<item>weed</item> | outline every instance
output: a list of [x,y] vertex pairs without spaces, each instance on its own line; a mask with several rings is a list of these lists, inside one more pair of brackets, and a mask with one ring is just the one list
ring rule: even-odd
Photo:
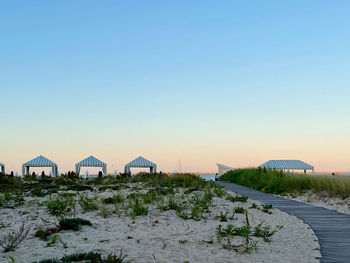
[[109,207],[105,205],[101,205],[99,209],[99,214],[104,218],[106,218],[110,216],[113,212]]
[[256,203],[253,203],[251,207],[249,208],[254,209],[258,209],[259,210],[260,209]]
[[242,207],[235,207],[234,209],[234,213],[238,213],[242,214],[245,213],[246,210]]
[[60,259],[48,259],[42,260],[38,262],[32,262],[35,263],[71,263],[75,262],[88,263],[123,263],[126,256],[122,254],[122,250],[121,250],[119,255],[118,256],[114,254],[110,254],[105,258],[99,253],[96,252],[82,253],[67,255],[63,257]]
[[133,219],[137,216],[146,215],[148,214],[148,208],[142,205],[142,203],[138,200],[140,199],[135,199],[133,203],[131,205],[131,216]]
[[79,203],[82,208],[84,212],[96,210],[98,209],[97,198],[96,196],[91,198],[86,194],[88,193],[81,193],[79,196]]
[[216,216],[216,219],[219,219],[221,223],[222,222],[226,222],[227,221],[227,217],[228,211],[225,212],[225,215],[221,210],[220,215]]
[[74,199],[70,196],[56,195],[58,196],[54,197],[51,195],[47,203],[47,207],[50,214],[55,216],[58,217],[62,218],[66,216],[72,212],[75,208],[75,203]]
[[217,196],[221,198],[222,197],[226,195],[226,191],[224,187],[216,184],[214,186],[214,192],[216,195]]
[[176,210],[176,214],[181,218],[184,220],[185,220],[189,219],[189,215],[182,209],[184,208],[178,207]]
[[179,240],[178,242],[181,244],[185,244],[189,241],[185,240]]
[[270,214],[273,213],[269,210],[272,209],[272,205],[270,204],[264,204],[266,205],[262,205],[262,211],[266,213]]
[[233,202],[246,202],[248,200],[248,196],[238,196],[240,195],[232,196],[230,195],[225,199]]
[[88,220],[83,219],[79,218],[64,218],[59,221],[59,225],[62,230],[72,230],[77,231],[80,229],[81,225],[87,225],[92,226],[92,223]]
[[25,229],[25,222],[22,222],[22,224],[18,230],[7,234],[1,241],[0,239],[0,245],[3,249],[3,251],[4,253],[10,251],[15,250],[21,242],[23,242],[27,236],[29,232],[30,228]]
[[269,226],[263,226],[263,222],[254,228],[254,233],[252,234],[256,237],[262,237],[266,243],[271,241],[270,237],[272,237],[278,230],[279,229],[283,228],[282,227],[278,227],[277,229],[271,231],[271,227]]
[[60,231],[60,229],[56,228],[54,228],[44,229],[40,226],[34,235],[36,237],[38,237],[43,240],[46,241],[49,236],[55,233],[61,232]]

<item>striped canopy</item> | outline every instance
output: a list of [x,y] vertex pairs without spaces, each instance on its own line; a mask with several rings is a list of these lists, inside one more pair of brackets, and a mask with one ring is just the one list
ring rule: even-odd
[[22,174],[24,175],[29,174],[29,168],[32,167],[52,167],[52,172],[54,176],[57,176],[58,172],[58,168],[56,163],[53,162],[45,157],[41,155],[27,162],[22,165]]
[[80,172],[80,168],[83,167],[102,167],[102,171],[105,176],[107,173],[107,167],[106,163],[103,162],[99,160],[93,156],[91,156],[79,162],[75,165],[76,170],[76,174],[79,174]]
[[263,169],[263,167],[276,169],[285,170],[314,170],[314,167],[306,163],[299,160],[271,160],[259,166],[262,167]]
[[153,173],[153,172],[156,173],[157,167],[158,166],[154,163],[140,156],[134,160],[130,162],[125,165],[125,173],[130,173],[130,169],[131,167],[138,168],[150,168],[150,172]]

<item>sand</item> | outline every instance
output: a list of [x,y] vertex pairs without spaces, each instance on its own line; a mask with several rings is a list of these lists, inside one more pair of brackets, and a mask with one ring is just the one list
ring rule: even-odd
[[306,191],[303,193],[299,193],[295,195],[289,195],[283,196],[283,197],[298,201],[300,202],[307,203],[317,206],[323,207],[328,209],[335,210],[341,213],[343,213],[350,214],[350,197],[345,198],[343,199],[339,197],[331,197],[326,193],[315,193],[312,191]]
[[[0,239],[8,232],[18,228],[21,224],[22,220],[26,220],[26,227],[32,228],[26,240],[14,251],[0,254],[0,262],[10,262],[9,256],[14,257],[17,263],[25,263],[55,257],[60,258],[64,255],[94,250],[100,251],[105,255],[112,253],[119,254],[120,248],[126,256],[125,262],[249,262],[319,262],[320,253],[317,238],[311,229],[299,219],[273,208],[271,215],[260,210],[250,208],[253,202],[260,206],[260,203],[250,199],[245,203],[229,201],[223,198],[213,197],[213,204],[210,208],[210,214],[205,214],[206,218],[199,221],[191,220],[184,220],[177,216],[175,211],[171,210],[161,212],[155,205],[149,205],[149,214],[133,219],[123,213],[119,216],[115,213],[105,219],[96,211],[82,213],[81,209],[77,208],[77,216],[91,221],[93,226],[83,226],[80,231],[62,231],[58,235],[67,245],[66,249],[59,241],[51,247],[47,247],[47,242],[33,236],[39,225],[45,225],[42,219],[55,223],[58,222],[56,218],[48,214],[47,207],[38,205],[48,198],[28,198],[25,205],[12,209],[4,208],[0,209],[0,220],[6,227],[0,229]],[[226,222],[221,222],[215,217],[222,212],[229,211],[230,217],[235,206],[241,206],[247,209],[250,223],[253,227],[262,222],[274,229],[279,226],[284,226],[271,238],[271,242],[264,242],[262,238],[253,237],[253,240],[258,241],[256,249],[248,253],[242,254],[233,250],[228,250],[223,248],[224,241],[218,242],[216,235],[218,225],[232,224],[236,226],[242,226],[245,221],[245,214],[235,214],[235,219],[230,219]],[[117,191],[106,190],[102,193],[94,192],[101,197],[107,197],[117,193],[127,194],[131,192],[128,188]],[[233,237],[232,244],[241,244],[244,240],[240,237]],[[213,243],[208,243],[211,239]]]

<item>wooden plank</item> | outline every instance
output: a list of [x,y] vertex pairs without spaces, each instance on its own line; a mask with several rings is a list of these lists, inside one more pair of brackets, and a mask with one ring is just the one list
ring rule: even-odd
[[319,262],[326,263],[330,262],[335,263],[350,263],[350,215],[346,214],[342,214],[336,211],[299,202],[274,195],[260,192],[246,187],[231,183],[225,182],[217,182],[229,190],[237,193],[241,195],[246,195],[251,199],[267,204],[272,204],[274,208],[284,211],[301,219],[313,229],[320,245],[321,258]]

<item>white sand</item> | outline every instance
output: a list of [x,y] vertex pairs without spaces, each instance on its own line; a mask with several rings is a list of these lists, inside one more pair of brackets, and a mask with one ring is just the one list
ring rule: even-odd
[[331,197],[326,193],[315,193],[311,191],[306,191],[306,192],[295,195],[287,195],[282,197],[284,197],[301,202],[306,203],[308,203],[317,206],[323,207],[328,209],[335,210],[341,213],[343,213],[350,214],[350,197],[344,199],[337,197]]
[[[223,225],[232,224],[236,226],[243,226],[246,217],[242,214],[235,214],[236,220],[228,220],[228,222],[221,222],[215,218],[220,212],[228,210],[231,217],[233,207],[240,206],[249,208],[253,202],[259,205],[256,201],[249,200],[245,203],[237,202],[233,203],[221,198],[214,197],[210,215],[206,215],[207,219],[199,221],[180,219],[173,210],[161,212],[154,206],[150,206],[149,215],[136,217],[134,220],[124,214],[119,217],[115,214],[105,219],[101,217],[97,211],[89,212],[82,214],[79,208],[77,216],[89,220],[93,223],[93,227],[85,226],[79,231],[63,231],[58,234],[67,245],[66,249],[58,242],[52,247],[47,247],[45,241],[33,236],[38,225],[44,225],[40,217],[53,222],[57,222],[56,218],[49,215],[45,206],[34,205],[21,207],[14,209],[0,209],[0,220],[7,227],[0,229],[0,238],[11,229],[17,229],[21,224],[20,213],[24,211],[30,212],[22,217],[28,221],[26,225],[31,227],[30,233],[26,240],[14,251],[6,253],[0,253],[0,262],[10,262],[8,256],[13,256],[17,263],[25,263],[55,257],[60,258],[64,255],[95,250],[99,250],[105,255],[112,253],[119,254],[120,249],[127,255],[126,262],[244,262],[320,262],[315,258],[320,257],[319,246],[316,236],[310,228],[300,220],[286,213],[273,209],[271,215],[256,209],[249,209],[249,216],[250,224],[254,227],[263,221],[266,225],[270,225],[273,229],[280,225],[284,226],[272,238],[270,243],[264,242],[262,238],[252,238],[258,241],[256,250],[246,254],[241,254],[233,250],[227,250],[223,248],[223,240],[220,244],[216,238],[216,230],[219,224]],[[113,191],[107,191],[98,195],[103,196],[111,196],[115,193],[128,191],[129,190]],[[237,244],[243,241],[241,237],[234,237],[233,243]],[[186,244],[181,244],[178,240],[187,240]],[[211,239],[215,240],[213,244],[206,243]],[[45,198],[37,198],[41,203]]]

